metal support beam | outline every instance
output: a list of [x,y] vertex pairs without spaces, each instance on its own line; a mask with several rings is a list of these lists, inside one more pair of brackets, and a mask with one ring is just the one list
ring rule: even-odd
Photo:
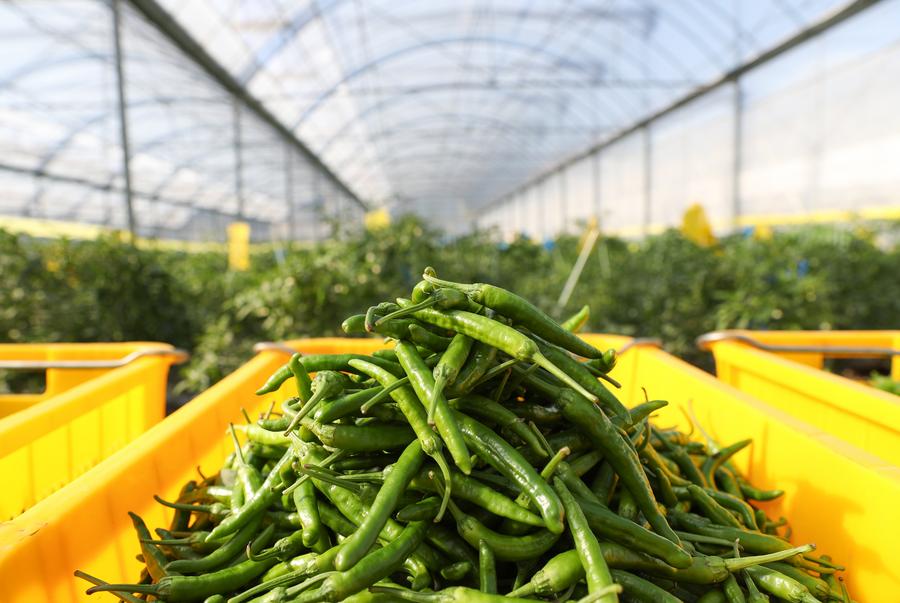
[[870,7],[878,4],[884,0],[852,0],[845,5],[746,62],[726,72],[712,81],[695,89],[661,109],[623,129],[616,134],[558,163],[500,197],[515,193],[569,165],[600,151],[636,132],[640,131],[648,125],[661,118],[674,112],[706,94],[740,78],[744,74],[781,56],[792,49],[842,23]]
[[237,201],[237,217],[244,218],[243,165],[242,137],[241,126],[241,107],[236,97],[233,101],[233,133],[235,168],[235,193]]
[[291,241],[295,240],[297,236],[296,225],[296,202],[294,194],[293,164],[291,160],[292,155],[289,147],[286,144],[284,148],[285,164],[284,170],[285,172],[285,201],[288,211],[288,240]]
[[652,180],[653,165],[652,146],[652,137],[651,124],[647,123],[644,127],[643,132],[643,201],[642,232],[644,236],[648,236],[651,224]]
[[740,78],[735,78],[733,85],[733,137],[732,144],[733,148],[732,181],[732,207],[731,218],[733,231],[737,232],[741,228],[739,224],[742,210],[741,205],[741,178],[743,155],[743,130],[744,96]]
[[122,169],[124,180],[124,198],[127,222],[127,226],[133,240],[136,234],[136,225],[133,206],[133,196],[132,179],[130,163],[131,158],[127,114],[127,102],[123,64],[123,56],[121,40],[121,11],[120,0],[111,0],[113,31],[114,57],[116,81],[117,105],[119,123],[120,143],[122,151]]
[[247,90],[174,20],[164,8],[155,0],[128,0],[131,4],[177,47],[183,52],[226,90],[240,100],[241,104],[270,126],[289,144],[350,199],[364,209],[369,207],[303,143],[257,99]]

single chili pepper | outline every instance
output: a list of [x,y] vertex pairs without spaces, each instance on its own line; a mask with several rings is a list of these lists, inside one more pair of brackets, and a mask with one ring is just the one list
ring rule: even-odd
[[315,492],[315,489],[311,481],[307,480],[293,491],[292,498],[295,507],[302,527],[303,533],[302,542],[307,547],[311,547],[320,539],[321,524]]
[[716,589],[709,591],[699,598],[695,603],[728,603],[728,599],[722,590]]
[[[751,530],[758,530],[758,525],[755,516],[755,510],[751,506],[741,499],[735,497],[725,492],[705,489],[706,494],[722,507],[729,509],[739,514],[745,526],[738,525],[733,527],[745,527]],[[685,500],[690,499],[691,495],[687,488],[677,487],[673,489],[680,500]]]
[[511,536],[493,531],[473,516],[463,512],[451,499],[449,506],[451,513],[456,521],[456,527],[459,534],[471,546],[477,549],[483,539],[495,554],[496,559],[504,561],[520,561],[537,557],[548,551],[561,535],[542,528],[533,534],[522,536]]
[[[395,311],[384,316],[375,323],[378,324],[388,320],[395,319],[407,316],[419,310],[433,307],[439,310],[462,309],[470,309],[470,303],[465,293],[449,288],[432,288],[425,299],[418,301],[412,298],[413,304]],[[414,287],[414,294],[418,293]]]
[[[182,531],[187,530],[190,523],[191,513],[189,510],[182,510],[176,509],[170,524],[170,530],[175,531]],[[196,481],[190,480],[181,489],[177,500],[180,501],[197,490],[198,486]]]
[[471,417],[457,412],[455,416],[466,441],[479,457],[512,482],[529,497],[540,513],[548,530],[555,534],[561,534],[564,528],[563,521],[564,513],[562,505],[557,495],[547,482],[518,451],[490,429]]
[[763,566],[752,566],[745,569],[758,587],[783,600],[795,603],[822,603],[819,599],[812,595],[805,586],[793,579],[779,572]]
[[724,539],[732,542],[738,538],[743,548],[751,553],[771,553],[791,549],[790,543],[778,537],[731,527],[713,525],[708,519],[690,513],[686,513],[673,509],[669,511],[669,516],[675,526],[683,530],[695,533]]
[[[341,354],[326,354],[302,356],[299,361],[309,374],[325,370],[352,372],[353,370],[349,365],[349,361],[355,359],[366,360],[398,376],[402,376],[402,368],[396,363],[378,357],[352,353],[345,353]],[[289,363],[287,363],[273,373],[255,395],[262,395],[277,391],[285,381],[293,376]]]
[[590,316],[590,309],[589,305],[584,305],[576,312],[568,318],[563,321],[560,325],[563,329],[572,333],[577,333],[588,320]]
[[651,582],[629,572],[621,570],[612,570],[611,574],[616,583],[622,586],[624,594],[628,596],[630,599],[644,603],[682,603],[682,600],[660,588]]
[[355,314],[345,319],[341,324],[341,328],[344,333],[348,335],[363,335],[367,334],[366,323],[366,314]]
[[502,288],[482,283],[464,284],[441,280],[425,274],[423,278],[434,285],[456,289],[466,293],[467,297],[474,302],[492,309],[527,328],[544,339],[586,358],[602,358],[602,353],[594,347],[559,325],[555,321],[524,298]]
[[719,525],[737,528],[742,528],[740,522],[707,493],[706,489],[700,487],[694,484],[689,484],[686,488],[692,501],[703,511],[705,516],[713,522]]
[[[264,517],[261,512],[244,525],[225,543],[204,557],[190,560],[176,560],[167,564],[166,569],[171,572],[188,573],[201,573],[223,566],[241,552],[256,535]],[[270,534],[274,532],[274,526],[270,525],[266,528]]]
[[451,400],[450,405],[455,409],[489,421],[507,429],[532,449],[539,458],[546,458],[548,455],[532,430],[514,413],[502,405],[486,397],[476,394],[469,394]]
[[318,372],[312,382],[312,394],[310,398],[302,404],[300,408],[292,418],[290,423],[285,431],[285,435],[294,429],[306,415],[310,413],[321,400],[332,398],[341,394],[349,385],[349,381],[345,375],[336,371],[323,370]]
[[722,590],[726,599],[726,603],[746,603],[746,599],[742,590],[734,575],[735,574],[730,574],[723,583]]
[[[465,441],[445,397],[441,394],[435,398],[431,414],[434,418],[436,426],[453,460],[463,473],[467,474],[471,472],[471,463]],[[432,373],[424,363],[412,344],[406,341],[398,341],[395,347],[402,366],[410,380],[416,395],[424,407],[430,401],[429,397],[434,390],[434,379]]]
[[584,513],[588,523],[595,532],[631,548],[662,560],[667,564],[677,568],[686,568],[691,566],[691,556],[678,546],[669,540],[635,523],[621,517],[603,505],[593,502],[579,499],[579,505]]
[[356,414],[361,411],[362,407],[372,399],[383,392],[383,388],[378,386],[348,393],[329,401],[323,400],[315,410],[312,416],[315,421],[322,423],[330,423],[345,417]]
[[472,564],[468,561],[459,561],[443,568],[440,571],[441,576],[446,580],[452,582],[457,582],[461,580],[473,570]]
[[623,484],[635,499],[635,503],[656,532],[675,543],[680,544],[678,538],[658,508],[649,483],[636,453],[616,430],[605,414],[574,392],[552,387],[558,404],[569,421],[590,438],[596,449],[603,453],[605,459],[612,465]]
[[331,467],[338,471],[354,471],[379,467],[384,467],[396,461],[396,455],[381,453],[361,453],[333,462]]
[[167,601],[193,601],[223,592],[231,592],[243,586],[260,575],[278,561],[274,559],[258,562],[249,560],[206,574],[195,576],[166,576],[153,584],[104,584],[88,589],[87,594],[109,591],[116,592],[148,594]]
[[762,490],[738,479],[741,491],[745,498],[764,502],[773,500],[778,498],[784,494],[783,490],[776,489],[770,490]]
[[725,466],[718,468],[715,474],[716,482],[722,492],[729,494],[732,497],[740,500],[746,502],[745,497],[741,489],[738,481],[733,472]]
[[450,587],[439,591],[427,592],[419,592],[401,588],[375,585],[369,588],[370,592],[390,595],[393,601],[397,599],[419,603],[533,603],[533,600],[513,598],[495,594],[483,593],[478,590],[460,586]]
[[497,577],[495,556],[492,549],[486,541],[481,540],[478,547],[479,557],[479,590],[484,593],[493,594],[497,594]]
[[564,350],[537,339],[538,347],[548,360],[571,376],[575,381],[599,401],[600,406],[612,414],[620,417],[627,422],[630,418],[628,410],[613,393],[609,390],[577,360]]
[[453,383],[459,374],[468,357],[475,341],[463,334],[456,333],[453,337],[451,342],[433,370],[434,388],[429,398],[428,409],[433,408],[438,395],[442,395],[446,386]]
[[404,451],[389,473],[371,506],[367,515],[355,533],[345,540],[335,560],[335,568],[341,571],[347,570],[363,558],[374,543],[385,524],[395,509],[398,499],[413,477],[421,467],[425,456],[418,440],[414,440]]
[[129,511],[129,515],[131,518],[140,543],[141,553],[143,555],[147,570],[153,580],[158,581],[170,573],[165,567],[167,562],[165,555],[158,549],[156,545],[151,543],[152,535],[141,517],[134,513]]
[[325,425],[304,418],[302,424],[318,438],[323,444],[332,448],[353,452],[371,452],[395,449],[403,447],[417,437],[407,425],[387,423],[370,423],[363,426],[330,424]]
[[412,323],[407,328],[409,333],[408,338],[415,344],[428,349],[434,352],[445,353],[452,339],[434,334],[416,323]]
[[[543,405],[532,402],[517,403],[510,407],[511,411],[524,420],[533,422],[539,425],[551,427],[557,425],[563,421],[563,417],[560,408],[554,404]],[[554,436],[549,437],[551,443]],[[572,433],[578,433],[573,430]]]
[[704,461],[702,470],[709,488],[715,488],[715,472],[723,463],[727,461],[738,452],[742,450],[753,442],[749,439],[745,439],[719,450],[709,457]]
[[618,506],[616,511],[619,516],[632,522],[636,522],[638,510],[634,500],[629,491],[626,489],[620,492]]
[[591,490],[604,506],[608,504],[612,497],[618,480],[618,476],[610,463],[605,459],[601,465],[590,486]]
[[668,454],[677,465],[684,477],[696,485],[703,487],[708,487],[709,485],[705,477],[691,459],[687,452],[681,447],[670,443],[667,438],[660,438],[664,448]]
[[[464,475],[457,471],[450,470],[450,485],[453,497],[470,502],[500,517],[506,518],[521,523],[537,527],[545,526],[544,520],[540,517],[518,505],[514,501],[472,477]],[[429,470],[425,470],[412,480],[409,487],[430,492],[438,492],[439,489],[427,474]]]
[[[613,580],[595,535],[591,530],[580,506],[561,480],[557,476],[553,480],[553,486],[562,501],[570,531],[580,560],[585,571],[589,594],[593,594],[613,584]],[[614,603],[619,599],[613,593],[600,599],[601,602]]]
[[212,541],[236,532],[273,503],[281,495],[278,487],[281,483],[280,468],[290,464],[293,459],[293,453],[288,449],[285,454],[276,464],[274,469],[267,476],[263,483],[253,496],[246,500],[243,506],[236,512],[228,516],[217,526],[213,529],[207,537],[207,541]]
[[805,571],[786,562],[772,562],[764,565],[764,567],[774,570],[800,583],[809,590],[812,595],[820,599],[825,600],[831,598],[838,599],[841,595],[839,590],[832,590],[826,581],[811,575]]
[[[593,402],[597,402],[598,398],[586,390],[575,380],[545,357],[540,351],[537,344],[525,335],[516,330],[488,317],[459,310],[444,312],[426,308],[415,313],[416,317],[425,322],[465,334],[474,339],[488,344],[521,361],[536,364],[545,369],[562,382]],[[401,306],[408,302],[401,302]]]
[[[390,395],[395,401],[415,433],[424,452],[433,458],[444,476],[445,482],[450,482],[450,469],[441,451],[443,446],[441,439],[436,435],[428,425],[425,410],[411,387],[403,386],[392,391]],[[388,372],[370,363],[358,360],[351,361],[354,367],[377,380],[386,390],[396,384],[400,380]],[[446,506],[446,499],[442,504],[441,509],[436,517],[438,521],[443,517]],[[448,488],[448,492],[453,490],[452,483]]]
[[301,362],[301,353],[294,353],[288,362],[288,366],[295,379],[299,398],[304,403],[308,401],[313,394],[312,389],[312,382],[306,369]]
[[452,560],[459,562],[468,562],[474,571],[478,569],[478,557],[476,552],[453,530],[446,527],[442,524],[432,524],[429,529],[426,535],[427,542],[440,552]]
[[441,504],[441,498],[434,496],[430,496],[399,509],[394,516],[397,521],[404,522],[428,520],[433,520],[440,508]]
[[490,345],[476,340],[465,363],[454,381],[447,389],[448,394],[455,397],[470,392],[481,378],[494,362],[498,350]]
[[[410,555],[422,542],[428,527],[428,522],[413,522],[406,527],[397,538],[389,544],[374,551],[345,571],[329,575],[317,590],[301,594],[293,600],[297,603],[309,603],[324,601],[336,602],[344,600],[351,595],[370,586],[396,572]],[[288,588],[288,595],[292,594]]]
[[546,597],[552,596],[562,592],[574,585],[586,575],[578,551],[573,549],[558,554],[552,558],[525,583],[513,589],[507,596],[512,597],[526,597],[534,595]]

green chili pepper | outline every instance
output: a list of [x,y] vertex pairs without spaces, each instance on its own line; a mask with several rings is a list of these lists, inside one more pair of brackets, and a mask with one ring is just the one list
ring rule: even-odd
[[[308,373],[318,372],[323,370],[342,371],[350,371],[354,370],[349,366],[349,361],[355,359],[366,360],[398,376],[402,376],[402,368],[396,363],[380,358],[362,354],[347,353],[343,354],[327,354],[302,356],[299,360]],[[261,388],[257,390],[256,395],[268,394],[278,390],[284,382],[293,376],[288,362],[270,376]]]
[[[453,460],[463,473],[467,474],[471,472],[471,463],[465,441],[445,397],[441,394],[434,399],[434,410],[430,413],[433,417],[438,430]],[[429,402],[431,394],[434,390],[434,379],[432,373],[424,363],[412,344],[405,341],[398,341],[395,347],[402,366],[409,378],[415,392],[424,407]]]
[[495,556],[492,549],[486,541],[481,540],[478,547],[479,555],[479,572],[480,580],[479,584],[481,592],[489,594],[497,594],[497,577]]
[[625,594],[632,600],[644,603],[682,603],[681,599],[673,595],[668,593],[651,582],[629,572],[621,570],[612,570],[611,574],[616,583],[621,585]]
[[447,385],[454,382],[466,361],[475,341],[463,334],[456,334],[433,370],[434,386],[428,401],[428,408],[433,409],[436,404],[436,400],[439,395],[443,395],[444,389]]
[[369,589],[372,593],[381,593],[389,595],[395,598],[416,603],[534,603],[533,600],[516,598],[495,594],[483,593],[475,589],[460,586],[447,588],[434,592],[418,592],[394,587],[374,586]]
[[[158,549],[156,545],[151,543],[152,536],[143,519],[133,512],[128,512],[131,518],[140,543],[141,552],[149,574],[154,581],[158,581],[169,574],[170,570],[166,569],[167,560],[164,554]],[[171,570],[171,573],[176,573],[178,570]]]
[[589,320],[590,314],[590,309],[589,305],[584,305],[575,313],[561,323],[560,326],[564,329],[572,333],[577,333],[585,323]]
[[[564,507],[571,534],[580,560],[585,571],[589,594],[593,594],[613,584],[613,580],[595,535],[591,530],[581,508],[561,480],[557,477],[553,479],[553,487],[559,495]],[[618,600],[614,592],[598,600],[607,603],[614,603]]]
[[598,398],[586,390],[575,380],[545,357],[540,351],[537,344],[525,335],[516,330],[488,317],[459,310],[443,312],[426,308],[415,313],[416,317],[425,322],[465,334],[474,339],[488,344],[521,361],[539,365],[565,384],[593,402],[597,402]]
[[448,393],[453,396],[463,395],[470,392],[485,373],[492,365],[496,357],[498,350],[490,345],[476,340],[471,350],[468,358],[454,382],[448,389]]
[[440,336],[432,333],[414,322],[407,327],[409,333],[408,338],[415,344],[423,347],[435,352],[445,353],[452,340],[449,338]]
[[507,429],[531,448],[540,459],[549,456],[532,430],[514,413],[502,405],[486,397],[476,394],[469,394],[450,400],[450,404],[453,408],[489,421]]
[[547,482],[520,453],[494,432],[476,420],[457,412],[455,416],[466,441],[479,457],[512,482],[529,497],[539,511],[548,530],[555,534],[561,534],[564,528],[563,521],[564,513],[562,505],[557,495]]
[[358,413],[372,399],[383,392],[384,388],[377,386],[358,391],[352,392],[332,400],[328,401],[323,400],[315,410],[312,416],[315,421],[322,423],[331,423],[339,419]]
[[448,287],[462,291],[474,302],[490,308],[527,328],[539,336],[574,353],[587,358],[601,358],[603,353],[561,326],[527,300],[509,291],[489,284],[477,283],[468,285],[446,281],[424,274],[424,279],[437,286]]
[[[294,601],[298,603],[308,603],[320,601],[338,602],[370,586],[396,572],[423,541],[429,522],[420,521],[411,523],[389,544],[374,551],[360,560],[346,571],[330,574],[316,591],[300,594]],[[344,547],[338,553],[339,558]],[[290,588],[288,594],[292,593]]]
[[304,403],[308,401],[313,396],[312,387],[312,382],[306,369],[301,362],[301,353],[295,353],[288,362],[288,366],[295,379],[299,398]]
[[345,375],[336,371],[323,370],[317,373],[312,382],[311,390],[313,394],[302,405],[296,412],[284,433],[286,435],[294,429],[306,415],[310,413],[321,400],[335,397],[344,391],[349,386],[349,381]]
[[407,425],[386,423],[369,423],[363,426],[330,424],[325,425],[304,418],[301,424],[310,431],[324,444],[332,448],[353,452],[370,452],[395,449],[404,447],[412,440],[416,438],[415,434]]
[[193,601],[223,592],[231,592],[245,585],[263,573],[278,562],[275,558],[259,562],[249,560],[209,573],[197,576],[166,576],[153,584],[106,584],[92,587],[86,592],[90,594],[106,591],[129,593],[148,594],[167,601]]
[[414,440],[403,452],[384,482],[359,529],[344,542],[335,560],[335,568],[344,572],[362,559],[374,543],[385,524],[395,509],[398,499],[420,468],[424,459],[424,454],[418,440]]
[[758,587],[783,600],[795,603],[822,603],[819,599],[812,595],[805,586],[793,579],[777,571],[761,566],[752,566],[745,569]]

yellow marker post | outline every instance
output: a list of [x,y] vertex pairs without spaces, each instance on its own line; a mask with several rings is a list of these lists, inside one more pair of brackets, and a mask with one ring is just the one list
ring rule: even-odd
[[229,267],[231,270],[242,271],[248,270],[250,265],[249,251],[250,237],[250,225],[245,222],[233,222],[227,227],[228,239],[228,255]]
[[701,246],[707,247],[715,244],[717,240],[713,233],[705,212],[701,204],[695,203],[686,210],[683,217],[681,231],[684,236]]

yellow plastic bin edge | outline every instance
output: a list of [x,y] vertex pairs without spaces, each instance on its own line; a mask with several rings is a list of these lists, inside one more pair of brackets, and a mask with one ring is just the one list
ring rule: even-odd
[[[110,458],[9,524],[0,525],[0,584],[16,576],[10,601],[50,600],[82,601],[85,585],[70,576],[76,566],[111,580],[132,580],[139,566],[132,558],[138,548],[125,512],[130,509],[143,514],[151,525],[161,525],[169,515],[150,500],[153,492],[172,497],[184,481],[196,476],[193,466],[198,463],[206,470],[214,470],[231,448],[224,429],[229,421],[240,421],[240,405],[253,400],[252,391],[285,361],[285,355],[267,351],[259,355]],[[858,463],[865,463],[866,455],[841,442],[832,443],[812,429],[740,393],[661,351],[639,346],[624,354],[613,373],[623,383],[631,401],[640,401],[639,384],[632,377],[641,378],[646,372],[660,374],[652,380],[666,383],[675,402],[660,419],[664,424],[684,423],[684,417],[677,409],[688,390],[709,400],[707,411],[725,402],[742,416],[732,420],[726,415],[718,418],[739,432],[749,417],[807,449],[793,451],[801,455],[807,453],[818,462],[838,461],[842,466],[834,468],[846,478],[856,472],[874,473]],[[900,567],[895,550],[888,548],[883,562],[894,568]],[[804,470],[805,457],[791,460],[795,472]],[[883,528],[884,538],[896,537],[896,529],[889,524]],[[256,398],[258,408],[267,406],[269,397]],[[760,468],[763,476],[776,470],[778,465]],[[758,444],[750,452],[766,461]],[[839,480],[831,479],[825,486],[843,488]],[[820,551],[840,557],[842,551]],[[278,395],[288,394],[290,381]],[[868,493],[860,493],[861,502],[866,503]],[[859,600],[871,600],[854,591]],[[721,426],[713,424],[709,427],[717,432]],[[842,509],[833,510],[839,518]]]
[[723,381],[801,420],[806,421],[829,433],[864,449],[892,463],[900,465],[900,397],[757,348],[741,341],[723,340],[709,343],[716,363],[717,376]]
[[[4,496],[0,503],[0,514],[4,518],[14,516],[67,483],[163,418],[165,411],[165,395],[168,370],[175,356],[140,357],[121,367],[99,371],[100,375],[0,420],[0,462],[5,482]],[[175,350],[170,345],[156,342],[135,342],[126,344],[50,344],[42,350],[36,345],[27,346],[51,360],[110,360],[135,352]],[[10,354],[10,345],[2,353]]]

